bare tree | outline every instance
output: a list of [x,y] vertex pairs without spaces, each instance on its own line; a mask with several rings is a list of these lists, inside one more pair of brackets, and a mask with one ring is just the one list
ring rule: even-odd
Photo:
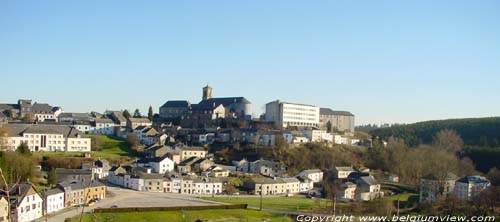
[[3,181],[0,181],[2,183],[0,187],[0,192],[5,194],[7,202],[7,221],[12,221],[12,216],[10,195],[13,190],[16,189],[17,186],[19,186],[20,180],[20,178],[18,178],[16,182],[13,184],[9,185],[6,180],[2,169],[0,166],[0,176],[2,180]]
[[433,140],[434,145],[438,147],[446,150],[450,152],[456,153],[460,152],[463,147],[464,143],[462,139],[458,133],[454,130],[445,129],[440,131],[434,136],[434,142]]

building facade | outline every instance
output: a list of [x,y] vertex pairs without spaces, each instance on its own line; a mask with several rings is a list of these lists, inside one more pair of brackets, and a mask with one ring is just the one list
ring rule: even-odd
[[265,119],[267,121],[274,122],[277,128],[298,127],[302,128],[311,127],[319,127],[319,107],[311,105],[293,103],[283,102],[278,100],[266,104],[266,108]]

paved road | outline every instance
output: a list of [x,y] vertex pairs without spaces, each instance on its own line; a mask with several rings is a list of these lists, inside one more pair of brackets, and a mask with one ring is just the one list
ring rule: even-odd
[[[114,205],[121,207],[159,207],[182,206],[196,206],[219,205],[210,201],[206,201],[189,196],[177,194],[141,192],[132,190],[108,187],[109,194],[107,198],[100,201],[93,206],[89,207],[85,207],[85,212],[90,212],[94,209],[99,207],[102,208],[108,208]],[[82,207],[77,208],[72,208],[63,210],[55,215],[51,215],[47,218],[38,218],[37,222],[49,221],[52,222],[64,222],[65,217],[66,218],[78,216],[82,211]]]

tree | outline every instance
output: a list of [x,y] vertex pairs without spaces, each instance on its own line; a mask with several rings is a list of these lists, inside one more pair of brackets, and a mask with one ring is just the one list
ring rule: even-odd
[[104,143],[102,139],[99,137],[91,137],[91,150],[94,151],[101,151]]
[[135,109],[133,116],[133,118],[141,118],[142,116],[142,115],[139,110],[140,109]]
[[27,144],[25,143],[27,142],[23,142],[17,147],[16,152],[22,155],[29,156],[31,156],[31,152]]
[[446,150],[450,152],[456,153],[460,152],[463,147],[464,143],[462,139],[459,135],[455,130],[444,129],[440,131],[434,136],[434,139],[433,144],[438,147]]
[[127,119],[128,119],[132,116],[131,115],[127,109],[125,109],[122,113],[123,116]]
[[152,107],[150,104],[148,111],[148,118],[150,121],[154,121],[153,120],[154,115]]
[[459,172],[461,176],[473,175],[477,174],[474,163],[473,162],[469,157],[463,157],[459,162]]
[[0,127],[0,151],[4,151],[6,149],[5,146],[5,142],[4,138],[6,137],[8,133],[7,134],[7,129],[5,127],[1,126]]
[[48,174],[48,176],[47,180],[48,184],[54,185],[57,184],[57,177],[55,168],[51,168]]
[[330,133],[332,132],[332,125],[331,121],[328,121],[326,125],[327,129],[327,132]]
[[140,151],[139,148],[140,145],[137,139],[137,137],[134,133],[131,133],[127,134],[127,141],[129,144],[132,150],[136,151]]
[[14,191],[19,184],[20,180],[19,179],[12,185],[10,185],[6,179],[4,172],[0,166],[0,179],[1,177],[0,186],[0,192],[1,192],[6,195],[7,207],[6,212],[7,210],[7,221],[11,221],[12,215],[11,204],[11,200],[10,195],[12,191]]
[[35,118],[33,113],[27,112],[29,113],[25,113],[23,119],[22,117],[22,122],[25,123],[31,124],[32,123],[35,121]]

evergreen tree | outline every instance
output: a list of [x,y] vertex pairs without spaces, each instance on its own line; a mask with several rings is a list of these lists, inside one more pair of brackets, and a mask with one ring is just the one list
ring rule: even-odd
[[140,109],[135,109],[133,116],[133,118],[141,118],[142,116],[142,115],[139,110]]
[[28,146],[25,142],[23,142],[17,147],[16,152],[22,155],[30,156],[31,154],[31,152]]
[[153,111],[152,107],[150,104],[148,111],[148,118],[151,122],[153,119],[154,114]]
[[127,109],[125,109],[122,113],[123,116],[127,119],[128,119],[132,116],[131,115]]
[[55,168],[51,168],[51,170],[49,172],[47,180],[48,184],[54,185],[57,184],[57,177],[56,173]]

